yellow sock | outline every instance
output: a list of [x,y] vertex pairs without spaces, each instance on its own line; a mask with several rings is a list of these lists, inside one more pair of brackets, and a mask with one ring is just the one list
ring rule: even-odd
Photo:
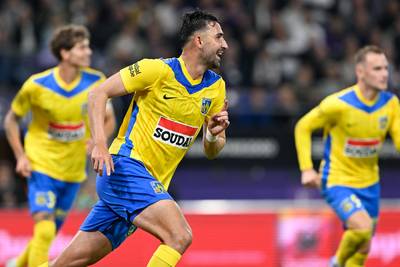
[[346,263],[346,267],[364,267],[364,265],[366,261],[368,255],[363,253],[357,252],[348,259]]
[[346,261],[364,244],[370,240],[372,234],[371,230],[346,230],[343,235],[338,249],[336,253],[336,257],[337,261],[340,266],[345,266]]
[[160,245],[153,255],[148,264],[147,267],[175,267],[176,265],[179,261],[181,257],[181,254],[174,249],[166,245]]
[[31,240],[30,240],[22,253],[17,257],[16,262],[16,267],[24,267],[26,266],[28,262],[28,258],[30,249]]
[[51,243],[55,237],[56,233],[56,226],[54,221],[48,220],[42,220],[35,224],[34,229],[33,238],[31,242],[28,261],[28,267],[38,267],[39,265],[48,261],[48,255]]

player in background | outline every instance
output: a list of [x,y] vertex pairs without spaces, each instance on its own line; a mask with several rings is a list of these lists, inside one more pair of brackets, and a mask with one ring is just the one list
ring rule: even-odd
[[[93,167],[99,174],[97,178],[97,191],[99,199],[72,242],[50,266],[85,266],[95,263],[116,248],[138,227],[158,238],[162,242],[146,266],[153,267],[163,267],[176,266],[182,255],[192,242],[191,230],[180,208],[167,192],[173,173],[199,133],[203,128],[203,142],[205,155],[210,159],[216,157],[225,144],[225,130],[229,125],[224,79],[210,69],[219,67],[221,58],[228,47],[220,25],[216,17],[198,10],[184,16],[180,33],[184,50],[179,58],[159,59],[143,59],[123,69],[109,78],[89,94],[89,112],[95,145],[92,154]],[[102,122],[104,118],[105,105],[108,98],[127,94],[135,94],[117,136],[108,151],[106,144]]]
[[[343,223],[345,229],[340,243],[335,255],[331,260],[330,266],[349,267],[364,266],[366,261],[379,212],[380,185],[379,180],[378,153],[387,133],[389,132],[397,149],[400,150],[400,119],[399,100],[393,93],[386,91],[388,86],[388,61],[383,51],[375,46],[366,46],[359,50],[355,56],[355,69],[357,81],[355,85],[327,97],[316,107],[299,120],[295,129],[295,137],[297,152],[300,168],[302,172],[301,181],[304,186],[321,188],[324,198]],[[311,157],[311,133],[318,128],[323,128],[324,154],[318,173],[314,170]]]
[[[105,80],[105,76],[100,72],[90,68],[90,59],[92,52],[89,46],[89,32],[85,27],[76,25],[70,25],[59,28],[53,35],[50,46],[55,57],[59,60],[59,64],[55,67],[31,76],[24,84],[12,102],[11,107],[6,116],[4,126],[8,140],[17,161],[16,172],[28,179],[28,198],[30,211],[34,221],[33,237],[19,257],[8,262],[7,266],[23,266],[36,267],[48,260],[48,254],[51,243],[63,223],[68,212],[72,205],[81,183],[86,177],[86,163],[87,153],[91,153],[93,146],[90,137],[87,109],[88,94],[91,89]],[[107,137],[113,133],[115,126],[115,120],[112,107],[109,103],[104,120],[102,130]],[[28,130],[25,136],[23,145],[20,138],[19,120],[30,111],[32,115]]]

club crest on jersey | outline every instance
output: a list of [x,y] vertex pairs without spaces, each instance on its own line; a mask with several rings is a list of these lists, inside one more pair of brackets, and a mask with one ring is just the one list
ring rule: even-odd
[[170,120],[161,116],[156,127],[153,134],[153,138],[166,144],[182,149],[187,149],[191,144],[193,140],[198,128]]
[[386,116],[383,116],[379,117],[379,128],[382,130],[386,129],[388,122],[388,117]]
[[207,114],[211,105],[211,99],[207,98],[202,98],[201,111],[202,114],[205,115]]
[[380,148],[381,142],[379,139],[356,139],[350,138],[348,139],[347,139],[345,144],[344,153],[347,157],[360,158],[366,158],[375,157],[378,153]]

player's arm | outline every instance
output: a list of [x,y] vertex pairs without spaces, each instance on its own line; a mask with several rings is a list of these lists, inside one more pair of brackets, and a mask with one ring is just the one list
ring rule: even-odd
[[106,138],[108,139],[111,137],[115,130],[116,124],[116,120],[113,107],[111,102],[110,99],[107,103],[105,113],[105,119],[104,123],[105,133]]
[[315,171],[313,166],[311,153],[312,149],[312,132],[317,129],[322,128],[329,123],[334,123],[335,117],[334,115],[336,111],[335,105],[329,99],[325,99],[321,104],[313,109],[301,118],[297,123],[295,127],[295,141],[299,166],[302,173],[302,184],[306,186],[315,187],[320,187],[320,175]]
[[230,125],[228,111],[228,103],[225,99],[224,105],[220,112],[212,116],[203,126],[203,144],[205,156],[209,159],[214,159],[222,149],[226,142],[226,138],[225,129]]
[[[115,130],[116,122],[115,116],[114,114],[114,110],[110,98],[107,102],[105,112],[104,128],[106,140],[107,139],[108,141],[113,134]],[[87,141],[87,151],[88,155],[91,155],[94,145],[93,139],[89,138]]]
[[4,127],[7,139],[13,152],[16,159],[16,172],[21,175],[28,178],[31,174],[31,165],[29,160],[25,153],[20,134],[20,128],[19,124],[20,120],[30,109],[30,91],[31,93],[30,78],[24,84],[12,102],[11,107],[7,113],[4,120]]
[[400,151],[400,106],[399,101],[396,96],[396,100],[395,102],[392,110],[393,114],[393,119],[389,129],[390,134],[392,138],[394,144],[397,150]]
[[4,127],[7,139],[11,147],[17,162],[16,168],[16,172],[21,175],[28,178],[31,174],[31,165],[25,153],[21,140],[19,123],[20,117],[17,115],[10,109],[5,117],[4,123]]
[[123,84],[119,72],[110,77],[104,82],[89,92],[88,99],[88,109],[91,133],[93,144],[92,157],[91,155],[94,170],[102,176],[103,167],[104,163],[106,165],[107,175],[109,175],[114,169],[113,163],[111,159],[111,155],[108,153],[107,144],[107,137],[105,129],[106,105],[108,98],[127,94]]
[[159,78],[163,64],[158,60],[142,60],[134,64],[123,69],[119,72],[114,74],[89,93],[88,101],[90,128],[94,147],[91,155],[94,170],[102,176],[103,168],[105,164],[107,175],[110,175],[114,168],[112,160],[107,148],[107,138],[105,126],[106,108],[107,99],[114,97],[149,89],[154,82]]

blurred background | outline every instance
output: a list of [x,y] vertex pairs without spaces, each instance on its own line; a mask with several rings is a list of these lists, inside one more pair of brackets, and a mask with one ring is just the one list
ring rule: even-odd
[[[218,160],[209,161],[204,158],[199,143],[195,143],[177,171],[170,191],[182,205],[193,223],[200,228],[205,222],[196,215],[234,216],[238,222],[243,214],[257,214],[255,220],[261,222],[253,227],[246,224],[250,219],[231,225],[230,231],[213,224],[213,235],[225,230],[227,236],[236,235],[240,240],[228,242],[242,244],[243,238],[264,235],[258,242],[250,239],[249,244],[255,244],[254,249],[233,248],[233,255],[221,244],[222,252],[216,248],[194,249],[181,266],[297,266],[301,264],[308,266],[325,266],[326,259],[333,253],[341,227],[320,199],[319,192],[302,188],[299,182],[300,175],[297,164],[293,138],[293,127],[298,118],[327,95],[354,83],[353,56],[358,49],[367,44],[374,44],[383,48],[390,62],[390,75],[389,90],[399,94],[400,75],[400,1],[396,0],[184,0],[141,0],[137,1],[119,0],[1,0],[0,8],[0,205],[13,227],[19,215],[30,223],[26,210],[26,181],[14,173],[15,160],[4,136],[3,119],[12,99],[24,81],[32,74],[54,66],[57,62],[48,49],[49,39],[54,29],[67,23],[85,24],[91,32],[92,66],[102,71],[108,76],[144,57],[153,58],[178,56],[180,52],[177,33],[183,13],[197,7],[208,11],[220,18],[229,47],[219,71],[226,80],[231,124],[227,132],[228,143]],[[391,221],[399,218],[399,156],[389,141],[383,145],[381,156],[382,194],[384,213],[380,230],[374,249],[375,261],[370,261],[368,266],[400,266],[400,228]],[[76,202],[74,209],[84,214],[96,200],[94,176],[92,172]],[[24,241],[23,237],[16,239],[0,227],[0,252],[0,262],[17,251]],[[118,123],[120,123],[130,100],[129,96],[112,99]],[[316,166],[322,155],[321,135],[316,134],[313,149]],[[214,237],[218,240],[230,240],[226,236],[220,238]],[[80,214],[75,219],[80,222]]]

